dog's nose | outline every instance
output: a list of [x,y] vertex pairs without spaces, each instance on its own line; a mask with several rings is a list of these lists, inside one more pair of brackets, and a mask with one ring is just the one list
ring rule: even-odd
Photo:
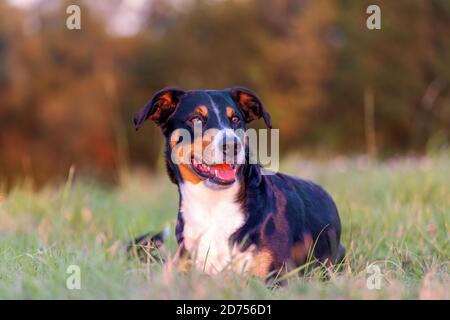
[[242,146],[238,138],[236,137],[224,136],[222,140],[222,148],[224,159],[227,159],[231,157],[236,157],[240,152],[242,148]]

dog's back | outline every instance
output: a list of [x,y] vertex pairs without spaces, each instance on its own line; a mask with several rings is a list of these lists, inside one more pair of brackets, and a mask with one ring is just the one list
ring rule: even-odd
[[245,223],[234,236],[234,242],[247,242],[246,247],[255,244],[261,252],[266,252],[266,256],[270,255],[271,262],[269,269],[276,269],[286,265],[293,267],[303,264],[310,257],[326,263],[336,263],[342,259],[345,251],[340,244],[341,225],[337,209],[331,197],[323,188],[312,182],[279,173],[272,175],[260,175],[257,167],[249,172],[246,178],[246,188],[243,192],[245,208],[249,216]]

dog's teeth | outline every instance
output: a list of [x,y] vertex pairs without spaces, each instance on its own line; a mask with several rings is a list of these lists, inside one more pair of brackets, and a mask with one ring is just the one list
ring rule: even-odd
[[218,171],[216,170],[214,170],[214,175],[217,176],[218,175]]

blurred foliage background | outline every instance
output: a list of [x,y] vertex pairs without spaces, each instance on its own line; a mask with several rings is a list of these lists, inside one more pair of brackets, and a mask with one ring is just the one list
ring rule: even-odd
[[[4,1],[0,3],[0,183],[7,187],[19,179],[30,176],[38,185],[66,176],[70,166],[75,165],[78,171],[108,181],[116,181],[121,170],[141,166],[155,170],[160,160],[162,140],[157,128],[149,124],[136,134],[132,124],[132,116],[157,90],[167,85],[175,85],[187,89],[219,89],[238,85],[247,86],[258,94],[273,117],[274,128],[279,128],[282,153],[299,152],[321,157],[342,154],[367,154],[373,157],[385,157],[407,153],[420,154],[432,149],[448,146],[450,130],[450,0],[349,1],[309,0],[163,0],[141,1],[136,0],[86,1],[34,0],[23,6],[19,0]],[[381,7],[382,30],[366,29],[366,7],[374,3]],[[81,30],[68,30],[66,8],[70,3],[81,6]],[[137,25],[137,29],[126,34],[119,32]],[[133,15],[121,10],[134,7]]]

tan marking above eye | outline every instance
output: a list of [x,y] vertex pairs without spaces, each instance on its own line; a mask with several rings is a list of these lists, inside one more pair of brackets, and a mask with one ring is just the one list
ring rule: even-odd
[[232,107],[227,107],[226,109],[226,113],[229,118],[231,118],[233,115],[234,117],[235,111]]
[[207,117],[208,115],[208,110],[206,106],[201,105],[196,108],[196,112],[203,116],[203,117]]

